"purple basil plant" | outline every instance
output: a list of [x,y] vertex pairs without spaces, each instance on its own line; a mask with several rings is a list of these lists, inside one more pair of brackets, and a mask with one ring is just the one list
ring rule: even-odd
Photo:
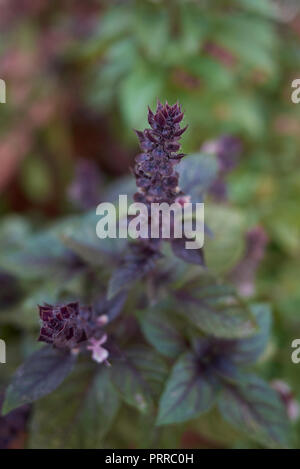
[[[254,372],[254,366],[268,344],[271,322],[270,308],[264,303],[253,303],[241,297],[234,286],[217,276],[204,262],[205,247],[188,251],[182,239],[128,239],[124,244],[117,239],[105,240],[95,239],[95,216],[90,212],[68,221],[56,231],[46,231],[34,239],[33,248],[22,255],[23,263],[31,259],[30,269],[42,267],[36,274],[39,281],[47,269],[55,269],[52,281],[56,286],[56,301],[45,300],[32,315],[40,325],[36,349],[17,370],[6,390],[2,413],[6,414],[24,405],[32,404],[30,446],[58,448],[62,441],[65,447],[154,447],[168,447],[168,436],[183,435],[186,430],[198,432],[208,420],[233,432],[237,445],[241,435],[258,447],[286,447],[288,443],[288,428],[286,410],[278,392]],[[133,170],[137,187],[133,199],[148,206],[152,203],[179,203],[203,201],[204,191],[212,187],[219,174],[209,169],[200,154],[185,157],[180,151],[180,139],[188,126],[182,126],[184,114],[179,104],[158,103],[155,113],[149,107],[148,118],[150,128],[136,132],[141,148]],[[252,284],[255,270],[262,256],[266,238],[260,230],[248,233],[248,250],[252,259],[249,266],[244,259],[231,275],[237,285],[239,277]],[[223,155],[219,162],[221,172],[225,172],[233,166],[239,146],[234,140],[223,139],[217,150]],[[65,267],[63,260],[71,257],[78,259],[77,268]]]

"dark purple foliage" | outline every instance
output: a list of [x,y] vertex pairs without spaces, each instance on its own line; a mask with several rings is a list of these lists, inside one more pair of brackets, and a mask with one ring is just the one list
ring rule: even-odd
[[3,309],[8,308],[12,306],[17,303],[21,296],[21,291],[18,280],[15,276],[3,271],[0,271],[0,307]]
[[161,257],[159,250],[158,240],[151,240],[151,242],[147,242],[147,240],[140,240],[136,243],[133,243],[129,246],[128,251],[120,263],[119,267],[115,271],[110,281],[110,285],[109,290],[112,297],[120,293],[120,292],[129,290],[132,285],[137,281],[142,278],[154,269],[156,265],[156,261]]
[[234,169],[238,163],[242,148],[241,142],[239,138],[229,135],[225,135],[216,140],[207,142],[202,147],[203,152],[214,154],[217,158],[219,169],[219,173],[209,190],[210,194],[218,201],[223,201],[227,199],[227,187],[225,181],[226,174]]
[[78,163],[76,167],[74,179],[69,189],[68,194],[71,201],[80,208],[84,209],[88,209],[93,207],[97,205],[100,201],[101,191],[101,186],[102,180],[100,172],[97,166],[94,162],[89,160],[81,159]]
[[238,162],[239,156],[242,150],[241,142],[239,138],[229,135],[225,135],[220,138],[217,143],[217,154],[220,170],[221,171],[226,173],[234,169]]
[[[30,410],[30,405],[24,405],[15,410],[10,413],[6,417],[0,416],[0,449],[6,449],[10,447],[14,442],[25,430],[27,421],[28,421]],[[0,409],[1,409],[4,396],[2,393],[0,396]]]
[[246,251],[241,261],[234,269],[231,275],[231,279],[236,285],[241,295],[246,296],[251,296],[254,292],[254,286],[256,271],[264,255],[266,245],[268,241],[267,235],[262,227],[258,226],[246,232]]
[[234,341],[229,341],[213,338],[200,338],[197,344],[195,357],[199,373],[210,375],[215,379],[219,378],[232,379],[236,377],[238,371],[232,358],[234,351]]

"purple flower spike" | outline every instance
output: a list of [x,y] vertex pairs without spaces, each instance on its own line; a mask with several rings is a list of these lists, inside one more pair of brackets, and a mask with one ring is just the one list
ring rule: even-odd
[[88,340],[92,338],[99,339],[103,334],[102,328],[98,318],[90,307],[81,307],[78,302],[72,302],[67,304],[54,306],[46,304],[43,306],[39,306],[39,313],[42,323],[40,333],[38,340],[44,342],[51,344],[55,347],[61,348],[75,349]]
[[178,187],[178,173],[173,168],[184,155],[177,153],[181,147],[179,140],[181,136],[187,128],[187,126],[181,129],[179,124],[183,118],[183,113],[181,108],[177,103],[171,106],[167,103],[163,106],[159,100],[155,114],[149,107],[148,110],[148,121],[151,127],[142,132],[136,131],[143,153],[137,157],[134,172],[139,190],[134,197],[136,202],[143,202],[147,204],[154,202],[159,203],[163,202],[172,203],[182,193]]
[[61,348],[72,348],[74,347],[87,338],[84,328],[80,327],[79,308],[79,303],[68,303],[70,304],[59,306],[53,306],[49,305],[39,306],[39,312],[42,323],[39,339],[37,340],[52,344],[56,347]]

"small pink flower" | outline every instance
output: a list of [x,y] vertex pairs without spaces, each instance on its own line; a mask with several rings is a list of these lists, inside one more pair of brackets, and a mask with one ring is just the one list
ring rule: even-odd
[[294,421],[298,420],[300,413],[300,407],[298,402],[295,398],[293,393],[289,385],[285,382],[281,380],[273,380],[271,383],[272,388],[276,390],[285,406],[287,414],[290,420]]
[[181,205],[182,207],[187,203],[191,203],[191,197],[187,195],[182,195],[184,196],[180,196],[176,198],[175,203],[177,203]]
[[91,350],[92,352],[92,359],[98,363],[102,363],[107,359],[109,354],[107,350],[101,346],[106,342],[107,338],[107,336],[108,335],[104,334],[101,339],[98,340],[93,338],[90,339],[90,345],[87,346],[87,350]]
[[108,316],[106,315],[102,315],[98,317],[97,322],[99,326],[102,326],[107,324],[108,322]]
[[212,154],[216,154],[219,150],[219,145],[218,141],[214,140],[213,140],[205,142],[202,146],[201,149],[204,153]]

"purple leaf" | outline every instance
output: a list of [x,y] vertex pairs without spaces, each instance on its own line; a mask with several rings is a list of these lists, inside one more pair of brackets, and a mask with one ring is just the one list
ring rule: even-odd
[[216,398],[216,394],[219,387],[218,383],[212,375],[208,373],[199,373],[197,362],[194,355],[187,353],[181,356],[175,364],[173,368],[160,401],[157,421],[157,425],[165,425],[175,423],[184,422],[191,419],[195,419],[203,413],[208,411],[214,403]]
[[188,263],[204,266],[205,266],[204,255],[203,249],[202,248],[194,249],[186,249],[185,244],[187,240],[186,238],[181,238],[183,239],[175,239],[171,241],[172,249],[173,251],[176,256],[181,259]]
[[221,395],[219,402],[219,407],[222,415],[227,422],[246,434],[251,438],[272,449],[286,446],[288,429],[286,412],[282,403],[277,393],[266,383],[255,375],[249,375],[246,383],[239,385],[227,385]]
[[174,301],[174,306],[178,312],[188,319],[195,327],[215,337],[226,339],[233,339],[249,337],[253,335],[258,330],[255,316],[249,308],[242,303],[236,295],[233,289],[220,283],[215,279],[201,276],[197,279],[182,286],[176,293],[176,298]]
[[159,252],[156,251],[146,244],[139,243],[135,243],[130,246],[130,249],[120,265],[114,272],[109,282],[108,290],[108,294],[107,296],[110,301],[113,297],[123,291],[128,291],[136,281],[142,278],[155,267],[156,261],[160,256]]
[[186,346],[182,335],[179,330],[175,327],[173,318],[170,317],[164,310],[164,304],[156,304],[155,306],[146,310],[141,313],[140,321],[143,332],[150,343],[155,347],[158,352],[167,357],[174,358],[185,351]]
[[18,368],[6,392],[5,400],[3,406],[3,415],[20,406],[37,400],[55,390],[64,380],[72,370],[76,357],[72,354],[60,351],[49,346],[47,346],[38,350],[25,361],[25,363]]

